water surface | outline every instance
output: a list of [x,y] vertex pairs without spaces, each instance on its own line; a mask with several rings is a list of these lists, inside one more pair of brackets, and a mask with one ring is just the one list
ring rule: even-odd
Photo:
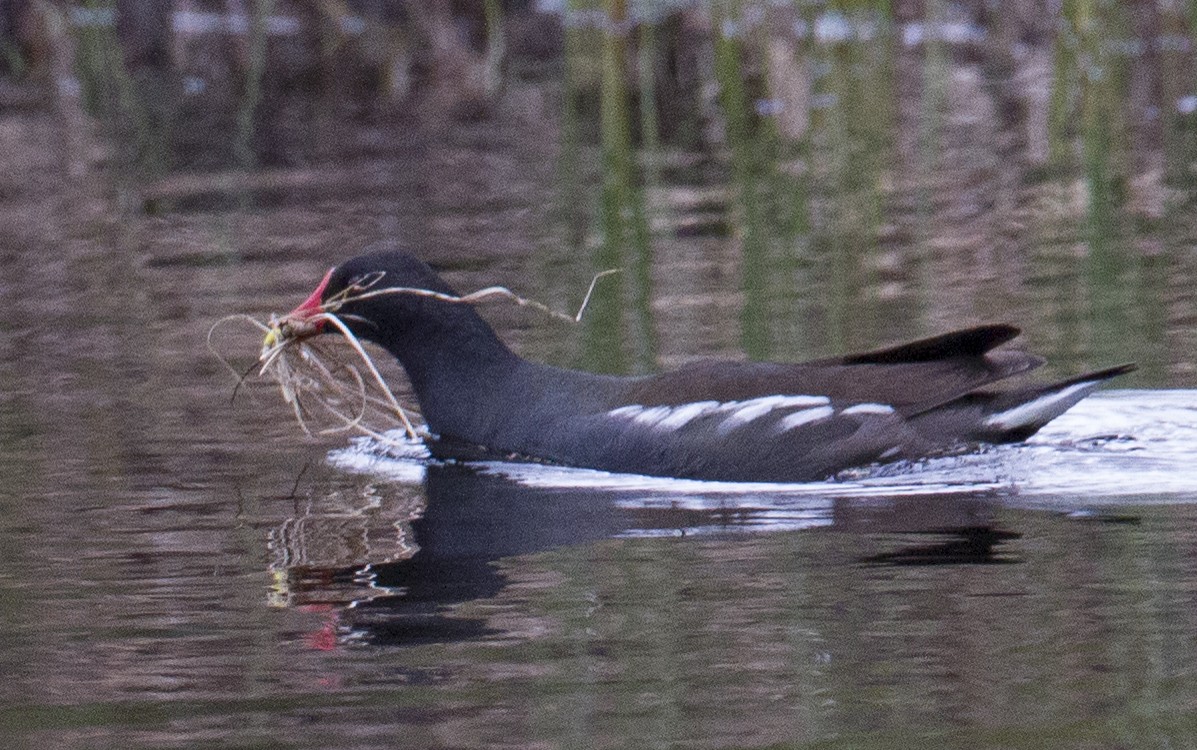
[[[36,748],[967,747],[1185,747],[1197,744],[1197,538],[1197,338],[1194,325],[1195,155],[1191,20],[1181,6],[1067,4],[1043,17],[928,3],[927,17],[742,3],[661,16],[633,34],[571,14],[546,52],[513,52],[501,89],[480,106],[444,114],[417,91],[400,106],[340,68],[359,44],[308,73],[292,42],[252,35],[237,55],[186,54],[165,74],[122,68],[102,17],[75,16],[76,85],[39,90],[0,112],[0,712],[1,745]],[[498,303],[482,310],[517,351],[537,360],[604,371],[647,372],[704,357],[801,360],[990,321],[1022,325],[1021,345],[1048,356],[1047,378],[1135,359],[1142,369],[1080,405],[1027,444],[847,473],[831,482],[780,486],[682,482],[514,464],[444,465],[344,436],[304,437],[273,387],[252,380],[240,389],[205,346],[211,324],[234,312],[265,318],[304,299],[327,267],[378,241],[401,243],[438,265],[463,292],[499,283],[560,310],[575,310],[596,270],[623,267],[578,326]],[[213,340],[238,368],[252,365],[261,333],[230,323]]]
[[[6,515],[6,722],[35,746],[125,746],[444,747],[549,744],[746,746],[822,741],[844,746],[897,746],[930,732],[949,745],[1082,747],[1187,742],[1197,685],[1194,672],[1193,450],[1194,392],[1122,391],[1091,398],[1029,445],[862,472],[837,482],[782,486],[687,482],[508,464],[438,465],[362,443],[335,452],[274,493],[257,481],[95,490],[84,500],[68,490],[48,490]],[[12,542],[33,538],[44,545],[14,549]]]

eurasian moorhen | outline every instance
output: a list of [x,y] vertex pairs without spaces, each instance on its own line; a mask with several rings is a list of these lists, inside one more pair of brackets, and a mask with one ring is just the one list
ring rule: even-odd
[[361,255],[331,270],[310,298],[286,316],[290,335],[310,335],[331,328],[309,318],[324,310],[334,313],[359,337],[381,345],[399,360],[409,377],[429,430],[429,449],[438,457],[482,456],[534,460],[610,471],[684,478],[743,481],[805,481],[826,478],[843,469],[877,462],[917,458],[967,445],[1019,441],[1027,438],[1110,378],[1135,368],[1128,363],[1045,385],[1026,385],[1010,390],[987,390],[988,385],[1042,365],[1042,358],[1016,350],[995,350],[1020,332],[1009,324],[983,325],[870,352],[794,364],[707,361],[651,376],[623,377],[568,370],[527,361],[511,351],[469,304],[407,293],[378,293],[356,300],[357,292],[411,287],[456,297],[455,291],[424,263],[409,254],[391,251]]

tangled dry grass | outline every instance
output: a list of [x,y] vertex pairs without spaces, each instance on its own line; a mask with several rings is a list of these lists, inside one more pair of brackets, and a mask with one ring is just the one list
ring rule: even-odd
[[[383,274],[371,274],[354,281],[347,288],[320,303],[316,312],[298,317],[273,315],[266,324],[250,315],[236,313],[214,322],[206,336],[209,349],[237,379],[232,398],[251,374],[274,380],[306,435],[359,433],[383,442],[395,442],[392,431],[401,426],[408,440],[420,440],[425,430],[418,426],[418,410],[402,404],[387,384],[366,349],[337,312],[348,303],[389,295],[410,295],[428,297],[455,304],[472,304],[495,300],[505,300],[571,322],[579,322],[601,278],[619,271],[615,268],[595,275],[576,315],[560,313],[539,302],[519,296],[506,287],[493,286],[460,296],[414,287],[379,287]],[[241,372],[215,347],[214,334],[229,322],[245,322],[265,333],[256,363]],[[332,338],[315,335],[328,326],[340,335]]]

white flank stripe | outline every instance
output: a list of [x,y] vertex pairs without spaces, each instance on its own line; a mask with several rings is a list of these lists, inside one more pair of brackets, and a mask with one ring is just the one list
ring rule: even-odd
[[1101,381],[1086,381],[1074,384],[1056,392],[1045,394],[1035,399],[1002,412],[995,413],[985,420],[985,426],[1005,430],[1029,426],[1053,418],[1069,408],[1080,400],[1099,385]]
[[877,403],[861,403],[849,407],[843,410],[842,414],[846,415],[863,414],[891,414],[895,411],[893,407],[889,405]]
[[[607,416],[627,420],[640,425],[657,429],[674,430],[682,428],[699,417],[718,412],[731,412],[717,427],[717,432],[722,435],[778,410],[807,409],[814,407],[823,407],[814,411],[821,413],[825,410],[831,412],[829,398],[824,396],[800,395],[777,395],[738,401],[719,402],[711,400],[670,406],[663,405],[648,407],[637,404],[622,406],[607,412]],[[879,404],[864,404],[854,408],[870,406],[876,409],[893,409]],[[823,418],[818,415],[812,419]]]
[[738,426],[752,421],[777,408],[782,408],[775,397],[762,399],[756,399],[745,402],[736,407],[721,425],[720,429],[730,429],[729,425]]
[[619,418],[633,419],[637,415],[644,411],[644,407],[639,405],[629,405],[614,409],[608,412],[608,416]]
[[656,425],[661,428],[673,430],[680,428],[692,420],[707,413],[720,408],[720,403],[715,401],[705,401],[681,405],[673,408],[671,414]]
[[831,407],[825,406],[796,412],[779,419],[774,430],[779,433],[785,432],[795,428],[833,416],[835,412]]
[[655,406],[657,407],[644,408],[642,412],[633,417],[634,422],[651,427],[658,426],[660,422],[668,418],[672,414],[673,410],[670,406]]
[[725,407],[735,404],[734,411],[718,426],[717,431],[720,435],[724,435],[773,411],[781,409],[804,408],[827,405],[831,402],[827,397],[823,396],[795,395],[797,396],[771,396],[748,400],[741,402],[730,402]]

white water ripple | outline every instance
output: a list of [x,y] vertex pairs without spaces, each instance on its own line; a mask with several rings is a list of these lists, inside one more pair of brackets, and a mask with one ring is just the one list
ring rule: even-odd
[[[1197,502],[1197,390],[1124,390],[1101,392],[1085,399],[1024,444],[988,447],[977,452],[853,470],[832,481],[804,483],[743,483],[669,479],[531,464],[488,461],[476,464],[483,473],[502,476],[523,486],[609,492],[627,496],[619,501],[647,508],[659,502],[698,508],[717,502],[722,508],[735,495],[737,505],[774,508],[780,513],[800,512],[791,520],[801,526],[815,520],[805,512],[829,498],[940,495],[951,493],[983,493],[999,495],[1013,504],[1061,507],[1091,506],[1104,504]],[[428,459],[426,451],[416,443],[405,449],[364,439],[329,455],[331,463],[343,469],[402,481],[419,482]]]

